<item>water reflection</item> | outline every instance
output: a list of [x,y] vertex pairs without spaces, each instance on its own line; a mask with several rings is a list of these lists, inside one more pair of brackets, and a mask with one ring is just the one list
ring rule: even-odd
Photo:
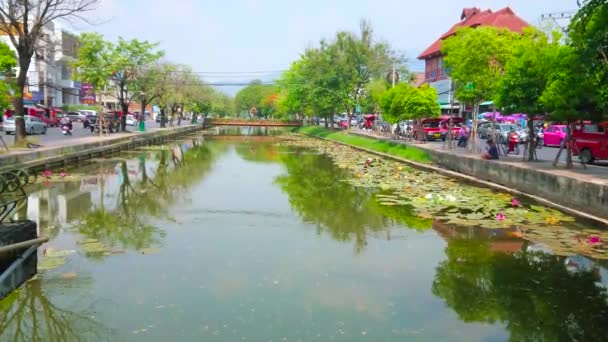
[[573,272],[567,268],[567,258],[555,256],[532,248],[525,242],[515,239],[501,239],[485,238],[463,231],[448,238],[448,245],[445,250],[447,260],[440,263],[437,268],[432,290],[435,295],[445,300],[446,304],[457,313],[463,322],[505,323],[512,340],[556,341],[560,340],[581,341],[608,341],[608,331],[604,328],[608,315],[608,299],[606,289],[600,285],[599,269]]
[[0,302],[0,340],[17,342],[22,341],[106,341],[114,340],[112,331],[104,326],[95,319],[94,313],[83,310],[71,310],[65,307],[55,304],[51,298],[67,290],[72,298],[71,302],[86,299],[82,290],[90,285],[89,278],[78,278],[67,280],[58,278],[50,280],[38,277],[30,281]]
[[[138,172],[134,176],[130,174],[130,168],[127,161],[122,161],[116,166],[118,190],[107,194],[103,178],[100,183],[100,196],[99,203],[81,217],[76,227],[77,231],[88,238],[99,240],[110,247],[139,250],[160,246],[166,234],[159,226],[164,222],[177,220],[170,213],[171,207],[186,197],[188,187],[197,182],[209,171],[216,154],[207,145],[200,145],[196,142],[172,145],[169,150],[161,150],[154,156],[158,159],[150,161],[144,153],[136,159]],[[115,197],[116,203],[107,203],[107,197]]]
[[361,252],[367,244],[368,234],[382,231],[388,227],[391,221],[385,217],[377,214],[371,204],[372,194],[369,190],[353,187],[346,183],[338,181],[345,175],[343,171],[336,168],[331,160],[326,157],[308,153],[302,150],[297,150],[290,154],[283,154],[281,160],[287,171],[286,175],[278,177],[275,181],[289,197],[289,201],[293,209],[298,212],[304,221],[315,224],[319,233],[326,232],[339,241],[354,241],[356,251]]
[[[67,262],[0,303],[0,340],[98,340],[114,333],[97,324],[95,316],[120,334],[114,339],[179,340],[274,340],[284,337],[293,340],[459,340],[506,339],[509,333],[512,340],[606,340],[607,295],[604,287],[608,276],[606,265],[580,256],[559,257],[544,253],[539,245],[521,239],[516,231],[458,227],[435,220],[416,217],[407,207],[378,205],[378,190],[357,188],[339,180],[347,177],[328,157],[307,150],[247,137],[248,141],[214,141],[213,137],[198,147],[196,141],[181,142],[163,150],[133,151],[114,159],[79,169],[90,176],[78,182],[52,185],[27,207],[28,214],[38,210],[38,221],[65,227],[48,230],[54,247],[75,249]],[[157,255],[122,255],[93,262],[80,246],[69,244],[84,237],[98,240],[109,247],[137,250],[162,245]],[[91,278],[66,279],[60,274],[70,267],[83,273],[90,272]],[[79,296],[81,288],[89,290],[86,297]],[[175,262],[186,256],[187,263]],[[36,309],[37,315],[24,315]]]

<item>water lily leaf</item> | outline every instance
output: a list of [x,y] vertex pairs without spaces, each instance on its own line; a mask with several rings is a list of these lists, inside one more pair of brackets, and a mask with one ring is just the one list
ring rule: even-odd
[[75,253],[77,251],[73,250],[63,250],[55,249],[51,247],[50,247],[46,249],[45,253],[46,257],[52,258],[55,257],[65,257]]
[[59,267],[65,264],[66,260],[64,257],[45,257],[40,259],[37,265],[39,271],[47,270],[51,270]]

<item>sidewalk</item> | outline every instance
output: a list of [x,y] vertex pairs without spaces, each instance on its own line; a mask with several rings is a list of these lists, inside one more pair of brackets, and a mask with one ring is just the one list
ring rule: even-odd
[[19,149],[11,148],[9,152],[0,153],[0,170],[26,166],[39,160],[46,159],[69,158],[76,154],[81,154],[89,150],[97,153],[105,149],[115,149],[117,144],[126,144],[145,141],[177,134],[186,133],[198,128],[203,128],[199,125],[183,125],[164,128],[151,128],[143,132],[136,131],[130,132],[99,135],[94,135],[82,137],[77,137],[49,142],[40,147],[34,148],[21,148]]
[[372,132],[356,131],[351,131],[352,134],[387,140],[412,146],[427,151],[435,164],[445,169],[469,176],[482,181],[486,181],[519,191],[529,195],[543,198],[562,206],[604,219],[608,219],[608,167],[588,165],[586,169],[579,163],[575,163],[573,169],[565,169],[565,164],[561,163],[556,167],[552,166],[552,161],[544,160],[533,162],[522,162],[522,155],[516,156],[501,156],[500,160],[482,160],[480,154],[467,152],[460,148],[450,150],[441,143],[407,143],[382,136],[376,136]]

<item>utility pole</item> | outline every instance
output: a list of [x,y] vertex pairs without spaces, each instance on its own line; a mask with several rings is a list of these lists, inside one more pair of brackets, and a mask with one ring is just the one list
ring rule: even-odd
[[554,27],[557,26],[566,36],[568,33],[568,27],[571,19],[576,13],[576,11],[566,11],[562,12],[547,13],[542,14],[540,20],[541,23],[548,23]]
[[396,87],[395,86],[396,78],[396,69],[394,64],[393,63],[392,74],[392,88]]

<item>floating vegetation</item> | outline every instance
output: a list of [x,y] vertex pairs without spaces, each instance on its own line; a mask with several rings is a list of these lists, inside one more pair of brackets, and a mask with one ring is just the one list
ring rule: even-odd
[[73,250],[61,250],[50,247],[44,251],[44,256],[51,258],[62,257],[66,257],[75,253],[77,251]]
[[92,254],[99,255],[110,255],[111,253],[109,249],[102,243],[98,240],[94,239],[85,239],[78,242],[82,250],[87,254],[94,255]]
[[608,259],[608,231],[596,229],[572,229],[575,218],[555,209],[525,203],[509,194],[490,189],[470,186],[436,173],[417,170],[398,162],[391,161],[345,146],[320,140],[300,138],[296,136],[280,144],[312,148],[331,157],[335,165],[342,169],[348,170],[351,177],[342,180],[357,187],[381,189],[381,193],[374,197],[381,206],[400,208],[410,211],[422,218],[438,220],[458,226],[516,230],[525,239],[545,245],[558,255],[582,254],[596,258]]
[[59,267],[65,264],[68,257],[76,252],[75,250],[65,250],[57,249],[52,247],[48,247],[43,250],[42,254],[39,259],[38,264],[38,270],[41,271],[51,270]]
[[153,145],[149,146],[142,146],[137,148],[137,150],[142,151],[169,151],[169,146],[165,145]]
[[66,258],[62,257],[42,257],[38,262],[38,271],[40,271],[51,270],[59,267],[65,264],[66,260]]

